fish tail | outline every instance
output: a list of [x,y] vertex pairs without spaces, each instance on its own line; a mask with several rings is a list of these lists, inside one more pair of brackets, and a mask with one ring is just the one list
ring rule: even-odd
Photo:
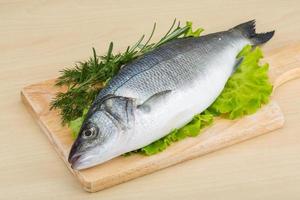
[[251,20],[251,21],[246,22],[236,26],[231,30],[237,30],[242,33],[242,35],[250,40],[253,45],[260,45],[265,43],[270,40],[273,36],[275,32],[274,30],[269,32],[261,33],[256,33],[255,26],[255,20]]

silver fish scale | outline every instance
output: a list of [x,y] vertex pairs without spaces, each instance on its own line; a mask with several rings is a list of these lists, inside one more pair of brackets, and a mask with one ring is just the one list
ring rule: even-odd
[[153,95],[160,92],[168,90],[176,90],[196,79],[199,77],[199,73],[205,73],[205,62],[209,62],[209,59],[216,59],[211,55],[216,55],[229,45],[233,45],[234,41],[240,38],[233,32],[228,31],[226,32],[221,32],[197,38],[192,37],[188,38],[178,39],[170,42],[145,55],[133,62],[125,66],[120,71],[99,94],[97,98],[98,100],[109,94],[133,98],[137,100],[138,104],[143,102]]

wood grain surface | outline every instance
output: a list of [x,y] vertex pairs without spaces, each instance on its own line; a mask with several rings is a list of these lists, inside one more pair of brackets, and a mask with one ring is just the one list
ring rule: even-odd
[[91,55],[91,47],[95,46],[99,53],[104,52],[109,41],[116,41],[116,49],[124,49],[127,44],[132,44],[142,33],[149,33],[154,20],[159,24],[156,39],[164,32],[175,17],[183,21],[191,20],[196,24],[204,27],[206,33],[222,30],[250,19],[257,18],[257,30],[262,31],[276,29],[275,38],[263,48],[268,50],[283,46],[300,40],[300,2],[296,0],[285,1],[277,0],[260,1],[256,0],[242,1],[233,0],[227,1],[212,0],[196,1],[107,1],[42,1],[28,0],[4,1],[0,2],[0,93],[1,97],[0,108],[0,158],[0,199],[196,199],[299,199],[300,175],[300,137],[299,132],[300,106],[300,80],[291,81],[278,89],[274,96],[285,114],[286,122],[283,129],[261,137],[173,167],[94,194],[84,192],[55,153],[48,141],[22,104],[19,95],[21,88],[36,82],[57,77],[59,70]]

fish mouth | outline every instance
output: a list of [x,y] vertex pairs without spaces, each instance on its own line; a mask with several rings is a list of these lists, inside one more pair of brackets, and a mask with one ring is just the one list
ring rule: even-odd
[[90,165],[91,158],[93,158],[93,156],[90,156],[83,152],[79,152],[81,153],[75,153],[71,155],[70,153],[68,160],[68,161],[71,165],[71,168],[74,170],[80,170],[92,167],[94,165]]
[[[71,168],[74,170],[81,170],[93,167],[109,160],[113,157],[109,156],[102,156],[100,160],[96,160],[99,158],[93,154],[88,154],[80,152],[81,153],[76,153],[73,155],[71,156],[70,154],[68,161],[71,165]],[[105,155],[105,153],[102,154]]]
[[71,163],[71,168],[74,170],[80,170],[90,168],[96,165],[97,164],[91,164],[91,158],[92,158],[94,157],[84,155],[80,154],[82,155],[76,155],[72,156],[72,157],[69,161],[70,165]]
[[71,156],[70,155],[68,161],[71,165],[72,170],[73,169],[77,169],[79,165],[80,161],[80,159],[82,156],[82,154],[75,154]]

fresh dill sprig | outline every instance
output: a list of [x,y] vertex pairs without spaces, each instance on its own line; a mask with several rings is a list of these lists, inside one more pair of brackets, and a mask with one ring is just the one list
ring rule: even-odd
[[133,46],[128,46],[125,52],[113,53],[113,42],[110,43],[107,53],[103,56],[98,56],[94,48],[93,49],[93,56],[86,61],[77,63],[74,68],[67,68],[60,71],[61,75],[56,82],[56,86],[67,86],[67,91],[57,93],[55,98],[51,101],[51,109],[59,109],[63,124],[68,123],[77,118],[82,116],[84,110],[92,103],[102,87],[115,75],[116,75],[122,66],[134,60],[144,54],[151,51],[167,42],[178,38],[199,36],[199,34],[204,30],[200,28],[195,31],[192,31],[192,22],[187,22],[185,26],[181,27],[179,21],[177,24],[175,19],[166,34],[156,43],[150,43],[156,28],[156,24],[154,24],[151,34],[143,44],[146,35],[143,35]]

